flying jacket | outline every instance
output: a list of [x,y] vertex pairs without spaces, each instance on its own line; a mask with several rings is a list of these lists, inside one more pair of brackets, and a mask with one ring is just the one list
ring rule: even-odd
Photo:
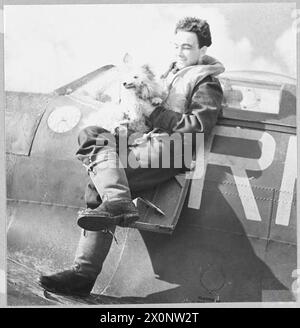
[[216,123],[219,114],[221,110],[221,106],[223,95],[222,89],[218,79],[213,76],[224,72],[223,65],[211,57],[206,56],[201,64],[187,67],[183,69],[174,72],[168,76],[169,80],[168,87],[169,92],[167,98],[163,104],[155,109],[149,117],[150,124],[155,128],[163,130],[169,133],[179,132],[180,133],[209,133]]

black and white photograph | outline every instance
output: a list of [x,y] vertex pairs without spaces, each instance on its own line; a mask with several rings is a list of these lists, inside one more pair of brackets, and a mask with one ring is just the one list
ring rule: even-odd
[[160,306],[190,305],[199,307],[235,304],[296,304],[299,296],[299,271],[297,267],[297,127],[296,112],[297,76],[296,43],[298,30],[296,2],[258,3],[133,3],[81,4],[75,4],[4,5],[4,74],[6,222],[6,267],[0,267],[1,293],[6,293],[7,306],[46,307]]

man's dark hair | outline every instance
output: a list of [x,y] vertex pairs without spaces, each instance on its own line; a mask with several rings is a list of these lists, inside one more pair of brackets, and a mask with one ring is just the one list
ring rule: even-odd
[[182,19],[176,24],[175,33],[175,34],[179,31],[193,32],[196,33],[198,41],[199,47],[200,49],[204,46],[208,47],[212,44],[210,31],[209,24],[204,20],[193,17],[186,17]]

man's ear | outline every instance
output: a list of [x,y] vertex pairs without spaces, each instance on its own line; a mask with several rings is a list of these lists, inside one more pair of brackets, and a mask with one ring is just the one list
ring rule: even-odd
[[127,65],[128,65],[132,64],[133,60],[132,56],[130,54],[126,53],[123,58],[123,63]]
[[207,50],[207,46],[202,46],[200,49],[200,59],[205,55],[206,55]]

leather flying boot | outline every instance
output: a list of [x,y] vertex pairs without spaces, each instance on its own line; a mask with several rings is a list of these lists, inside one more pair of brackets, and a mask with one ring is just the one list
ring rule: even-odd
[[100,231],[98,232],[82,231],[79,243],[77,249],[74,261],[74,265],[71,269],[63,271],[50,275],[41,275],[39,278],[39,284],[45,289],[50,292],[66,295],[81,296],[88,296],[92,290],[97,277],[101,270],[105,259],[110,249],[112,241],[112,235],[109,233]]
[[76,267],[51,275],[41,275],[39,278],[39,284],[45,289],[50,292],[66,295],[79,296],[88,296],[93,288],[95,281],[95,279],[90,278],[82,273],[78,271]]
[[89,168],[92,168],[92,173],[90,169],[90,177],[96,188],[102,200],[101,205],[95,209],[86,209],[79,212],[77,224],[82,228],[89,231],[96,231],[108,229],[115,225],[118,225],[123,227],[128,226],[135,221],[139,219],[139,214],[137,208],[132,201],[125,170],[119,166],[119,158],[114,148],[105,147],[97,153],[96,160],[91,164]]
[[139,215],[138,211],[136,207],[131,200],[116,200],[112,201],[105,201],[97,208],[93,210],[91,209],[87,209],[79,212],[77,223],[80,227],[86,230],[91,231],[97,231],[109,229],[110,231],[112,226],[118,225],[123,227],[127,227],[132,223],[139,219]]
[[112,242],[113,238],[112,234],[114,233],[115,227],[111,227],[111,233],[104,231],[82,231],[78,246],[76,252],[74,262],[74,266],[77,268],[78,272],[81,272],[90,277],[95,279],[101,271],[105,260],[110,249]]

